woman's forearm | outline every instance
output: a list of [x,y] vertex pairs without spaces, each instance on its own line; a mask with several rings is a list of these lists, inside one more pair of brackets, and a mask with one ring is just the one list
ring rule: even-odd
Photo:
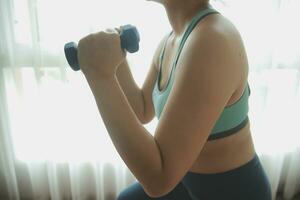
[[142,91],[138,86],[135,81],[130,69],[127,59],[125,59],[125,60],[118,68],[116,73],[117,79],[126,97],[130,104],[130,105],[140,121],[143,122],[144,120],[144,103]]
[[162,158],[160,149],[154,138],[140,122],[129,105],[124,93],[117,80],[116,75],[106,80],[100,79],[95,80],[87,78],[89,84],[94,96],[103,121],[104,122],[111,139],[119,154],[128,167],[139,181],[142,183],[146,192],[153,193],[163,187],[164,181],[162,171]]

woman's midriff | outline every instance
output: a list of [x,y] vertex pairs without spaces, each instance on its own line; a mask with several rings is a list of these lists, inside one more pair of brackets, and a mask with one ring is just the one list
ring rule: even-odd
[[215,140],[207,141],[197,159],[190,169],[189,171],[196,173],[200,173],[209,174],[229,171],[242,165],[248,162],[254,157],[255,151],[250,129],[250,122],[248,122],[246,126],[235,134],[222,138]]

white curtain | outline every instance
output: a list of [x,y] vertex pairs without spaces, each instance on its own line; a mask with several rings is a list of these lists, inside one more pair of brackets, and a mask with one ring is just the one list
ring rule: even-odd
[[[127,54],[132,73],[138,85],[142,87],[154,51],[160,39],[171,29],[163,7],[156,3],[138,0],[124,1],[112,0],[108,1],[98,0],[75,1],[71,0],[0,0],[0,199],[93,199],[108,200],[115,199],[120,191],[136,180],[115,150],[99,114],[91,92],[81,72],[73,72],[68,66],[64,57],[63,46],[70,41],[77,41],[88,33],[115,27],[126,24],[133,24],[138,28],[141,38],[139,53]],[[249,1],[231,0],[213,1],[212,5],[233,22],[239,30],[244,40],[248,55],[250,68],[249,81],[251,89],[249,117],[256,150],[270,180],[274,200],[277,193],[282,193],[285,199],[292,199],[300,190],[300,142],[298,135],[300,131],[297,121],[300,117],[300,56],[300,42],[298,24],[300,5],[299,0],[253,0]],[[156,119],[144,126],[153,134],[157,123]]]

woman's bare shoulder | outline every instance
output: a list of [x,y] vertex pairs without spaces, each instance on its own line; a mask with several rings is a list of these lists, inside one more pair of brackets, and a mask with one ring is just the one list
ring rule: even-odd
[[235,24],[228,18],[225,16],[221,14],[213,14],[206,16],[201,23],[201,26],[200,23],[194,28],[199,30],[198,31],[210,33],[212,32],[217,33],[215,32],[222,34],[222,36],[227,37],[233,39],[241,39],[241,36],[239,31]]

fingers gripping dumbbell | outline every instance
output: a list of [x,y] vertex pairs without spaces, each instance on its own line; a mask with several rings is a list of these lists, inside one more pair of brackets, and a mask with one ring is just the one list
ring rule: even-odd
[[[137,52],[139,49],[139,45],[140,37],[136,27],[133,26],[129,24],[120,27],[120,32],[121,48],[131,53]],[[68,63],[73,70],[76,71],[80,70],[80,67],[78,62],[77,51],[77,43],[73,42],[68,42],[70,43],[65,44],[64,48],[65,56],[68,62]]]

